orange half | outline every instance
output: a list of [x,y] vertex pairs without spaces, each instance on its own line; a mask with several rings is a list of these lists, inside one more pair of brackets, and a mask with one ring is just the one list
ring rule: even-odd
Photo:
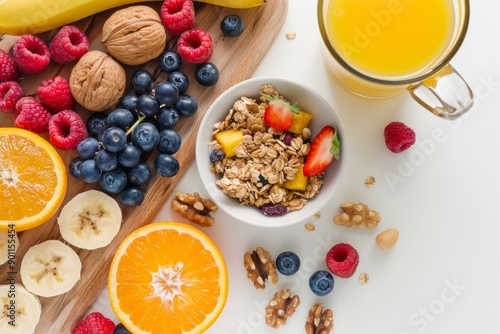
[[65,196],[67,187],[67,176],[65,164],[56,150],[49,142],[40,136],[27,130],[10,127],[0,128],[0,230],[8,230],[10,224],[14,224],[16,231],[21,231],[36,227],[48,221],[59,208]]
[[163,334],[202,333],[215,322],[225,306],[228,290],[228,280],[226,264],[220,251],[210,238],[198,229],[187,224],[172,222],[160,222],[150,224],[138,229],[125,238],[118,248],[111,264],[108,281],[108,291],[112,309],[123,324],[134,334]]

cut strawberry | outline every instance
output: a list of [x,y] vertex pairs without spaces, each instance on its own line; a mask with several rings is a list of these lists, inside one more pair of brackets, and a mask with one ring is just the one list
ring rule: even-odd
[[303,168],[303,174],[307,177],[315,176],[324,172],[334,159],[339,159],[340,155],[340,143],[335,128],[329,125],[327,125],[322,129],[314,139],[312,143]]
[[294,113],[298,113],[300,110],[299,108],[288,103],[282,100],[269,95],[263,95],[269,101],[264,114],[264,123],[268,126],[275,129],[280,131],[284,130],[288,130],[292,125],[294,121]]

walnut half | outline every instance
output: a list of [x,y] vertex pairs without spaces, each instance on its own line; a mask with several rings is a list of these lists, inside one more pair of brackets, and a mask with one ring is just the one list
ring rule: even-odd
[[334,216],[333,220],[336,225],[341,225],[349,227],[367,228],[371,228],[377,226],[381,219],[380,215],[377,211],[369,209],[368,205],[361,203],[343,203],[339,206],[344,212],[335,216]]
[[300,305],[300,300],[299,296],[295,295],[292,296],[292,293],[290,289],[283,289],[283,290],[276,292],[273,299],[271,300],[266,308],[266,313],[265,317],[266,321],[266,324],[273,328],[277,328],[282,325],[286,325],[286,320],[293,315],[296,309]]
[[328,309],[323,310],[323,304],[315,304],[309,311],[305,326],[306,334],[329,334],[334,325],[333,320],[333,314],[332,310]]
[[218,210],[217,205],[212,200],[203,198],[196,192],[192,194],[186,194],[178,192],[174,192],[174,198],[171,202],[171,207],[191,222],[204,227],[209,227],[215,222],[214,218],[210,216],[210,212],[214,212]]
[[265,250],[261,247],[257,247],[252,253],[246,252],[244,255],[244,266],[247,271],[247,276],[249,280],[253,282],[254,286],[258,289],[265,289],[265,281],[269,279],[269,283],[273,284],[277,283],[278,279],[275,264],[271,257],[270,253]]

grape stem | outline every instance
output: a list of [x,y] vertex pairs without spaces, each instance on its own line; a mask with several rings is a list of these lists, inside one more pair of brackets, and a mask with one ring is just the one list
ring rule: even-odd
[[133,132],[133,131],[146,117],[147,116],[144,115],[140,116],[136,122],[130,127],[126,133],[127,138],[129,134]]

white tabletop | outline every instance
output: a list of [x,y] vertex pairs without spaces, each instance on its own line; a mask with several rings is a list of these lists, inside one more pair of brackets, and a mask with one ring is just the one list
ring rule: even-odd
[[[498,175],[500,163],[500,38],[499,2],[495,0],[471,0],[472,14],[468,35],[463,46],[452,63],[469,84],[476,95],[476,104],[469,114],[456,121],[447,121],[436,117],[414,102],[408,94],[385,100],[366,100],[344,92],[326,72],[321,55],[321,40],[317,26],[315,0],[290,0],[287,20],[254,76],[276,76],[298,81],[313,87],[330,102],[339,115],[344,126],[347,157],[342,183],[328,206],[321,210],[321,218],[308,220],[316,225],[316,231],[307,232],[303,223],[280,229],[265,229],[249,226],[234,220],[220,210],[214,214],[216,224],[202,230],[213,238],[225,257],[229,273],[229,294],[226,306],[219,318],[206,333],[212,334],[303,333],[308,310],[315,303],[320,302],[333,310],[335,326],[332,333],[345,334],[444,334],[497,333],[500,307],[500,286],[498,282],[500,245],[500,179]],[[259,291],[247,280],[243,262],[243,254],[261,245],[276,257],[283,250],[292,250],[300,256],[302,263],[299,273],[288,278],[281,275],[278,284]],[[338,242],[347,242],[356,247],[360,255],[360,263],[354,276],[348,279],[336,278],[334,291],[326,297],[317,297],[309,290],[308,281],[310,274],[319,269],[327,269],[323,258],[329,248]],[[332,222],[341,202],[362,202],[381,213],[382,219],[378,227],[370,230],[359,230],[336,226]],[[286,326],[276,330],[266,326],[264,319],[264,308],[275,292],[288,287],[301,298],[301,304]],[[399,154],[391,153],[385,146],[383,132],[385,125],[395,120],[404,122],[415,130],[418,142],[408,150]],[[394,249],[385,253],[376,247],[375,236],[391,226],[400,229],[400,238]],[[198,192],[206,197],[194,163],[175,189],[184,192]],[[171,210],[169,199],[154,221],[175,220],[184,221],[182,217]],[[105,290],[90,311],[98,310],[117,321],[110,309]],[[359,284],[358,274],[368,272],[370,279],[367,284]],[[368,176],[375,176],[376,184],[369,188],[363,183]],[[286,32],[296,32],[296,39],[286,39]]]

